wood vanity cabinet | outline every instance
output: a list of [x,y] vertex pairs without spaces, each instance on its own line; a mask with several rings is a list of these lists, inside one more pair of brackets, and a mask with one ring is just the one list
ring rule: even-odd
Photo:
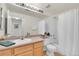
[[18,55],[15,56],[33,56],[33,51],[27,51],[29,52],[22,53]]
[[0,52],[0,56],[11,56],[12,54],[12,50],[10,49],[6,49],[8,50],[1,50]]
[[41,41],[39,42],[37,42],[33,43],[20,46],[9,49],[5,50],[1,50],[0,52],[0,56],[12,56],[10,55],[15,56],[42,56],[43,54],[43,42]]
[[14,55],[17,56],[28,56],[33,55],[33,44],[29,44],[27,45],[22,46],[15,48],[14,49]]

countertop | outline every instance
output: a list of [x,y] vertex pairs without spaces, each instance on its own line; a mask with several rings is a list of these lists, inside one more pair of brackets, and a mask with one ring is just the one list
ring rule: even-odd
[[[17,41],[16,44],[8,47],[2,46],[0,44],[0,50],[3,50],[16,47],[23,45],[35,43],[36,42],[43,41],[45,39],[38,37],[32,37],[28,39],[33,39],[31,41],[26,43],[27,42],[23,43]],[[14,43],[14,40],[10,40],[13,41]],[[17,39],[16,38],[16,40],[17,40]]]

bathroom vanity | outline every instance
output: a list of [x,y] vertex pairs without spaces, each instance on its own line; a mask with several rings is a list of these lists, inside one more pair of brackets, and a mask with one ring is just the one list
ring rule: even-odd
[[36,38],[32,38],[31,37],[32,41],[28,43],[23,43],[23,44],[19,42],[16,42],[16,44],[12,46],[8,47],[0,46],[0,56],[42,56],[43,54],[43,39],[39,37],[34,37]]

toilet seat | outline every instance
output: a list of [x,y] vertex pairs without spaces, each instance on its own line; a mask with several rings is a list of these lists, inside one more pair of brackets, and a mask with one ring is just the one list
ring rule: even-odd
[[54,52],[57,50],[58,46],[55,42],[51,41],[53,39],[51,38],[46,38],[44,41],[44,49],[46,52],[48,56],[54,56]]

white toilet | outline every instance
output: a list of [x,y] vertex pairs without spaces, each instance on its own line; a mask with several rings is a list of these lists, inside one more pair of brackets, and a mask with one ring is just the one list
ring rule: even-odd
[[54,56],[54,53],[56,50],[57,49],[56,46],[50,44],[46,46],[47,50],[45,51],[47,51],[47,55],[50,56]]
[[47,38],[44,40],[45,51],[46,49],[46,54],[49,56],[54,56],[54,50],[55,52],[57,48],[57,44],[53,43],[52,45],[51,43],[51,39]]

